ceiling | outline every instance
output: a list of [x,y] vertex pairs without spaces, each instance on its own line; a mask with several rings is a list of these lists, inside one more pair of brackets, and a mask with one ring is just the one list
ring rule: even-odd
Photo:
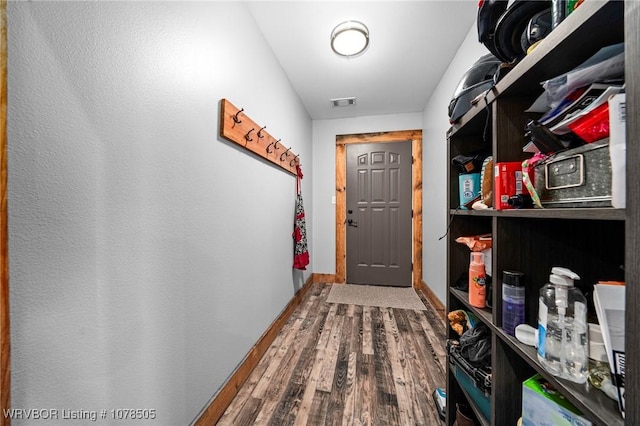
[[[415,1],[263,1],[249,2],[248,6],[264,36],[305,106],[312,119],[324,119],[398,113],[421,112],[476,19],[477,0],[427,0]],[[370,29],[370,47],[360,56],[348,59],[337,56],[330,48],[330,33],[335,26],[346,20],[359,20]],[[356,106],[332,108],[330,99],[356,96]]]

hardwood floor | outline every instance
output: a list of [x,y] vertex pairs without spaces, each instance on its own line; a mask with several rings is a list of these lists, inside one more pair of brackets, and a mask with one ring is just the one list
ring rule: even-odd
[[[431,395],[434,388],[445,386],[445,325],[434,309],[429,309],[423,311],[326,303],[331,285],[314,284],[305,299],[292,315],[219,421],[219,425],[435,425],[440,423]],[[423,298],[428,308],[430,304]]]

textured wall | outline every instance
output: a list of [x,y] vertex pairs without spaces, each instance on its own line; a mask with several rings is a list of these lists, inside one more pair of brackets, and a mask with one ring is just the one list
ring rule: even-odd
[[465,71],[478,59],[489,51],[477,39],[477,29],[474,22],[468,34],[428,102],[425,108],[423,118],[423,166],[424,170],[423,197],[424,230],[423,237],[423,272],[424,280],[444,304],[446,300],[446,239],[438,240],[446,231],[448,220],[446,183],[449,167],[446,133],[450,126],[448,119],[447,107],[454,91]]
[[13,408],[91,410],[123,408],[157,409],[156,425],[184,425],[193,420],[291,298],[306,277],[291,269],[295,178],[218,137],[219,99],[226,97],[256,120],[268,124],[269,132],[300,153],[307,177],[304,182],[307,210],[312,213],[311,174],[311,121],[245,6],[239,3],[91,2],[10,2],[8,6],[9,34],[9,224],[12,354],[12,404]]
[[419,129],[422,127],[422,118],[420,113],[409,114],[392,114],[341,119],[319,120],[313,120],[313,152],[314,170],[313,187],[314,243],[311,252],[315,273],[335,274],[335,207],[332,203],[332,198],[335,194],[335,135]]

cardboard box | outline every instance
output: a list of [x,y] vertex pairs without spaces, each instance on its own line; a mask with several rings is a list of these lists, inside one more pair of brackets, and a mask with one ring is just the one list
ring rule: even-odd
[[494,169],[494,208],[497,210],[514,209],[508,203],[509,197],[520,194],[529,194],[523,184],[522,177],[522,162],[500,162],[495,164]]
[[459,189],[460,209],[469,209],[467,205],[477,198],[480,193],[480,173],[470,173],[468,174],[463,174],[459,175]]
[[609,145],[612,174],[612,206],[616,208],[626,208],[626,133],[626,95],[623,93],[616,95],[609,99],[610,140]]
[[582,416],[579,410],[549,384],[541,375],[537,374],[523,383],[522,398],[522,422],[523,426],[592,426],[591,422]]

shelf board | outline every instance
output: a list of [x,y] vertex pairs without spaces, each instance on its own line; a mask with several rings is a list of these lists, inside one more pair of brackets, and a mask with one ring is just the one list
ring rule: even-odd
[[574,220],[578,219],[589,220],[608,220],[623,221],[626,217],[626,210],[617,208],[550,208],[546,209],[525,209],[503,210],[498,211],[493,209],[481,210],[460,210],[450,209],[450,215],[463,216],[486,216],[522,218],[543,219],[569,219]]
[[474,210],[450,209],[450,215],[459,216],[480,216],[491,217],[495,216],[496,211],[492,209],[478,210]]
[[590,387],[588,383],[582,385],[558,378],[550,374],[538,361],[536,349],[521,343],[515,338],[503,332],[503,330],[493,324],[488,324],[493,332],[513,350],[546,379],[550,382],[588,418],[598,424],[609,426],[624,425],[624,420],[618,410],[617,402],[609,398],[600,390]]
[[[475,134],[482,132],[486,124],[487,116],[488,116],[487,105],[484,100],[482,100],[471,106],[471,107],[458,121],[451,126],[447,133],[448,136],[456,135],[457,136],[461,136]],[[495,97],[487,98],[487,101],[495,99]]]
[[479,318],[483,322],[487,324],[487,326],[491,326],[492,322],[492,310],[489,308],[477,308],[469,304],[468,299],[468,293],[450,287],[449,292],[454,296]]

